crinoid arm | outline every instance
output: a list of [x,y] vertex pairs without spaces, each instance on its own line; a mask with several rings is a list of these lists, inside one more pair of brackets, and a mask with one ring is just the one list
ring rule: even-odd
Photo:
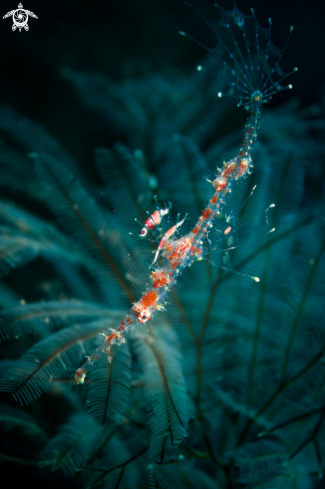
[[[280,66],[280,62],[288,44],[293,29],[291,25],[287,42],[283,48],[277,48],[271,40],[271,31],[272,23],[270,18],[268,28],[264,28],[258,24],[253,8],[250,15],[246,15],[240,12],[235,2],[231,11],[227,11],[215,2],[215,7],[219,9],[220,17],[218,22],[212,22],[207,18],[190,3],[185,1],[185,3],[195,10],[209,26],[217,37],[218,43],[214,48],[210,48],[183,32],[181,34],[194,40],[217,58],[217,64],[212,74],[218,77],[226,77],[229,84],[228,92],[219,92],[219,97],[228,96],[238,99],[238,106],[243,105],[249,110],[254,102],[266,103],[271,99],[273,94],[286,89],[292,89],[292,84],[282,86],[282,82],[299,68],[294,68],[291,72],[285,73]],[[199,65],[197,71],[207,71],[203,66]]]

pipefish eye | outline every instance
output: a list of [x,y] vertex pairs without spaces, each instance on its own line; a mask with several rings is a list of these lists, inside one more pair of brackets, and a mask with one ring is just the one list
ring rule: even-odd
[[141,237],[145,237],[147,235],[148,231],[146,228],[144,228],[140,230],[139,235]]

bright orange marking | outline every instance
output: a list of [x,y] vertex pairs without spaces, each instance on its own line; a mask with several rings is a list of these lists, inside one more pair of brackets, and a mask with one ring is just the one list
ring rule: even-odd
[[[222,177],[219,177],[215,179],[212,184],[214,188],[215,188],[217,192],[221,192],[226,186],[228,182],[227,182],[226,178]],[[224,170],[224,175],[226,171],[227,170]]]
[[137,312],[141,312],[143,310],[144,306],[141,302],[142,301],[139,301],[133,305],[133,309]]
[[155,272],[152,272],[152,277],[154,281],[153,286],[155,288],[159,288],[165,285],[167,286],[169,283],[169,276],[163,271],[159,271],[159,270]]
[[247,161],[243,160],[242,160],[240,164],[240,168],[245,170],[247,167]]
[[216,203],[218,199],[218,197],[219,196],[215,195],[210,199],[210,203]]
[[107,336],[105,334],[106,341],[105,339],[106,344],[109,344],[113,339],[117,339],[120,337],[114,333],[111,333],[111,334]]
[[[205,219],[207,219],[210,215],[212,211],[210,210],[212,209],[206,208],[202,213],[202,217]],[[225,184],[226,186],[226,183]]]
[[[237,166],[235,163],[230,163],[226,168],[223,173],[224,173],[224,176],[229,175],[230,175],[236,170]],[[245,145],[242,146],[245,147]]]
[[146,308],[150,306],[155,304],[157,300],[158,297],[155,291],[149,291],[144,294],[141,299],[141,302]]

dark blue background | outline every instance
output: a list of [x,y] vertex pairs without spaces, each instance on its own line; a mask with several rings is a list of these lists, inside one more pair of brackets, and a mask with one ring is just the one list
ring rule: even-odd
[[[67,66],[79,71],[90,70],[100,71],[118,80],[130,74],[156,70],[163,72],[170,70],[191,71],[205,54],[204,50],[187,39],[179,36],[178,31],[182,29],[212,47],[215,43],[214,36],[193,11],[179,0],[98,0],[94,2],[70,0],[61,1],[47,1],[25,0],[22,6],[38,15],[38,20],[29,18],[30,32],[12,32],[12,19],[1,19],[0,26],[1,58],[0,103],[12,107],[41,124],[61,142],[83,167],[87,167],[91,160],[91,152],[95,146],[111,146],[114,142],[97,121],[97,117],[83,117],[82,108],[70,85],[61,78],[61,69]],[[322,103],[324,85],[325,63],[323,49],[325,44],[324,11],[323,2],[299,0],[238,0],[237,4],[242,12],[250,14],[250,7],[254,7],[259,23],[266,28],[269,16],[273,19],[272,41],[281,48],[285,44],[290,25],[295,25],[293,36],[281,64],[285,72],[297,65],[300,71],[290,80],[295,90],[279,94],[272,103],[276,105],[293,96],[299,97],[304,106]],[[210,16],[214,14],[212,0],[196,0],[199,8]],[[17,8],[18,0],[6,0],[1,3],[1,17],[8,11]],[[220,5],[231,8],[231,0],[225,0]]]

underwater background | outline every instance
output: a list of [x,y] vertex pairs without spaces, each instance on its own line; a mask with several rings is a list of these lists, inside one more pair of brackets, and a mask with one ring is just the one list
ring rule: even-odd
[[[195,69],[201,63],[213,71],[214,62],[205,49],[177,33],[182,30],[212,48],[217,41],[202,19],[184,3],[175,0],[30,2],[22,4],[39,17],[29,19],[29,32],[12,32],[12,18],[1,19],[0,136],[0,391],[0,463],[3,478],[43,486],[130,488],[311,488],[322,487],[325,467],[325,357],[324,94],[324,5],[315,1],[236,1],[240,11],[248,15],[253,6],[258,21],[265,29],[272,17],[272,42],[283,48],[292,24],[295,28],[280,65],[286,73],[298,65],[299,72],[289,77],[294,89],[278,93],[263,110],[259,141],[253,154],[254,173],[236,188],[210,240],[205,259],[186,271],[173,289],[166,312],[158,313],[147,331],[140,323],[126,338],[126,344],[117,347],[112,364],[100,357],[83,385],[73,385],[73,374],[97,345],[98,333],[121,320],[146,287],[154,244],[136,239],[140,227],[134,222],[155,209],[153,195],[162,203],[173,202],[169,224],[188,213],[187,232],[211,195],[205,178],[214,179],[216,167],[234,156],[241,145],[247,113],[232,99],[217,98],[226,82]],[[98,251],[79,228],[86,224],[103,242],[110,255],[110,269],[106,270]],[[211,20],[219,20],[212,0],[191,2]],[[18,6],[8,0],[1,2],[2,15]],[[63,201],[71,190],[74,199],[70,211]],[[54,169],[57,185],[46,168]],[[232,1],[218,2],[230,10]]]

